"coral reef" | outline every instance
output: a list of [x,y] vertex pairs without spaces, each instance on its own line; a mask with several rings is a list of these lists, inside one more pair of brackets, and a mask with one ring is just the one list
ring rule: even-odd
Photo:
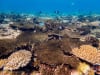
[[7,59],[0,59],[0,68],[3,68],[6,63],[7,63]]
[[4,40],[0,40],[0,56],[1,58],[5,58],[9,56],[9,54],[11,54],[14,50],[15,52],[15,49],[17,45],[15,41],[15,39],[8,39],[10,40],[6,39]]
[[[34,16],[26,14],[17,14],[13,13],[7,14],[4,13],[0,14],[0,30],[1,32],[0,37],[3,33],[3,37],[4,36],[8,35],[14,31],[16,32],[17,30],[21,32],[16,38],[10,39],[0,39],[0,75],[47,75],[69,75],[74,74],[78,75],[78,73],[86,73],[88,69],[90,72],[90,67],[89,65],[93,66],[95,64],[100,64],[100,51],[96,49],[99,48],[100,39],[98,38],[100,37],[99,32],[100,26],[99,28],[100,22],[100,16],[95,16],[95,17],[91,15],[83,15],[73,16],[69,15],[65,16],[61,16],[61,15],[53,17],[39,16],[42,12],[40,11],[38,16]],[[92,70],[89,75],[93,75],[94,72]],[[12,70],[10,71],[2,71],[2,69],[5,70]],[[59,11],[57,11],[56,14],[59,14]],[[9,28],[2,28],[4,27],[8,26],[7,27]],[[83,63],[84,61],[85,63],[85,64]],[[9,33],[7,34],[4,33]],[[78,70],[77,68],[78,66]]]
[[92,63],[93,64],[97,63],[95,62],[98,61],[100,60],[96,58],[98,57],[99,59],[99,55],[97,54],[99,54],[97,49],[96,48],[89,45],[83,45],[81,46],[79,47],[81,48],[74,48],[72,51],[73,54],[82,59],[87,61],[88,62]]
[[21,68],[19,67],[23,67],[27,65],[31,59],[32,55],[30,51],[22,50],[15,52],[8,57],[8,61],[4,66],[4,70],[15,70]]
[[53,65],[64,64],[69,64],[71,67],[76,68],[78,65],[80,61],[75,57],[66,55],[64,55],[62,51],[58,50],[38,50],[37,52],[36,50],[37,58],[39,61],[40,59],[40,63],[45,63],[49,65]]
[[57,67],[50,67],[49,65],[41,64],[40,67],[40,74],[43,75],[67,75],[65,74],[70,75],[70,72],[68,66],[64,65],[64,64],[56,66]]
[[62,63],[63,60],[61,59],[63,56],[62,52],[61,51],[53,50],[55,51],[51,50],[52,51],[48,50],[42,50],[44,51],[40,50],[42,51],[39,50],[37,53],[38,56],[37,57],[41,62],[51,64],[58,64]]
[[98,52],[96,56],[95,62],[96,64],[100,64],[100,50],[98,50]]

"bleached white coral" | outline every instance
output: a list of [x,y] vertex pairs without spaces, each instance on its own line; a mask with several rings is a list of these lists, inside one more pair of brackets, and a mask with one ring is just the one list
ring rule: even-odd
[[21,68],[19,67],[23,67],[27,65],[31,59],[32,55],[30,51],[25,50],[22,50],[15,52],[11,54],[8,58],[8,61],[6,65],[5,63],[4,70],[15,70]]

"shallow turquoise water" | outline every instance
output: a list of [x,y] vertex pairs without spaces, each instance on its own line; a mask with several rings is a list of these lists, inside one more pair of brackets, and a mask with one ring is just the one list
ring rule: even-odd
[[9,12],[13,11],[14,12],[29,13],[35,13],[41,11],[45,13],[53,13],[55,11],[60,11],[62,13],[72,14],[87,13],[87,14],[91,12],[92,13],[100,13],[100,0],[0,0],[0,12]]

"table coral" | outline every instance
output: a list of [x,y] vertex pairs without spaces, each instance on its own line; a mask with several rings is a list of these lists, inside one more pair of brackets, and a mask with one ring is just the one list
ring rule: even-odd
[[8,58],[8,61],[6,65],[5,63],[4,70],[16,70],[20,68],[21,67],[23,67],[27,65],[31,59],[32,55],[30,51],[25,50],[22,50],[15,52],[11,54]]
[[73,54],[82,59],[93,64],[100,63],[100,50],[99,52],[96,48],[89,45],[83,45],[81,46],[79,47],[81,48],[74,48],[72,51]]

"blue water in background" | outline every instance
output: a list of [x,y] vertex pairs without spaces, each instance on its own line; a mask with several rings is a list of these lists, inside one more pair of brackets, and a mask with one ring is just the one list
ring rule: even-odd
[[0,0],[0,12],[15,12],[28,13],[32,13],[41,11],[45,13],[53,13],[53,12],[58,10],[59,11],[62,13],[72,14],[87,13],[91,13],[89,12],[94,13],[100,13],[100,0]]

